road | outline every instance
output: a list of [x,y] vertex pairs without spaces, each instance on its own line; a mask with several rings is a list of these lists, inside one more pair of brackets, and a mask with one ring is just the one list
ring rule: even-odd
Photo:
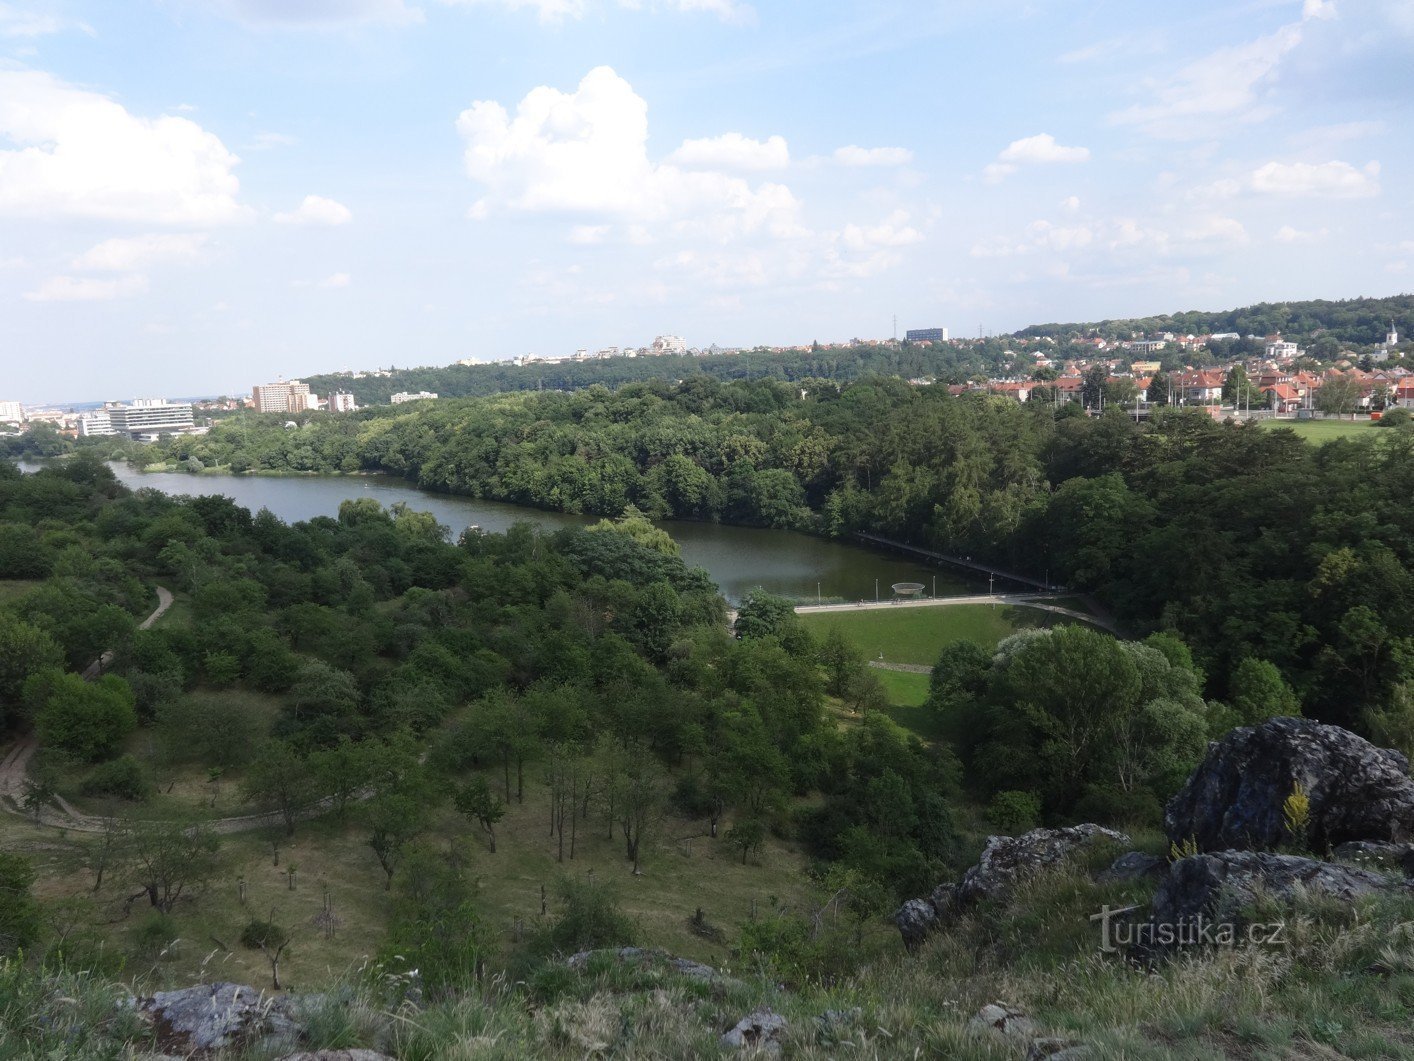
[[[1087,613],[1044,602],[1054,595],[1035,593],[1017,593],[1013,594],[990,594],[967,596],[889,600],[873,602],[863,601],[850,603],[797,606],[794,610],[799,615],[853,612],[875,610],[941,607],[967,605],[1016,605],[1052,612],[1082,621],[1116,635],[1118,631],[1112,621],[1101,615]],[[738,613],[734,610],[728,612],[728,625],[733,627]]]

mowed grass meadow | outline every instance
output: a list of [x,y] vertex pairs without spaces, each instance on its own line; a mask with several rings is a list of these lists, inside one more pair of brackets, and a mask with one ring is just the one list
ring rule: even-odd
[[[1023,606],[981,604],[931,607],[904,607],[801,615],[801,620],[813,634],[822,637],[837,628],[872,661],[927,666],[933,666],[944,646],[958,640],[971,640],[989,649],[1019,629],[1048,626],[1072,621],[1055,613]],[[901,694],[916,695],[916,686],[898,681],[892,688]]]
[[1356,419],[1304,420],[1263,420],[1258,422],[1266,429],[1289,429],[1308,442],[1318,444],[1340,438],[1377,438],[1390,433],[1392,429],[1382,428],[1379,422],[1370,420],[1367,415]]

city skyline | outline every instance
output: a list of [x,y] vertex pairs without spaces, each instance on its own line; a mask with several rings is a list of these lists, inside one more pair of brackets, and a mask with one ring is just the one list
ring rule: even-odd
[[713,0],[288,0],[140,0],[117,10],[90,0],[7,0],[0,8],[0,290],[10,324],[5,395],[29,402],[97,400],[116,393],[229,394],[276,375],[564,353],[672,333],[728,347],[889,336],[892,328],[947,326],[956,337],[1055,320],[1129,316],[1284,299],[1387,294],[1411,288],[1409,146],[1399,137],[1414,102],[1400,86],[1414,41],[1408,5],[1321,0],[1189,5],[1179,15],[1097,3],[958,3],[923,11],[905,3],[790,5]]

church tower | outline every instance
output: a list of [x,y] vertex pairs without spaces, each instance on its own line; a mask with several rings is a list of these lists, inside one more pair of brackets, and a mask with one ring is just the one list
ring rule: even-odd
[[1393,318],[1390,323],[1390,328],[1385,340],[1385,346],[1386,350],[1391,350],[1398,345],[1399,338]]

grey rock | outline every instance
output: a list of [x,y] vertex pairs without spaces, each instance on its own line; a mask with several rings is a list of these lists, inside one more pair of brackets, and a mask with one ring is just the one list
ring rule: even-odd
[[376,1051],[365,1049],[335,1049],[331,1050],[308,1051],[296,1053],[285,1056],[279,1061],[395,1061],[390,1056]]
[[909,899],[893,915],[907,949],[916,949],[928,935],[971,905],[984,900],[1004,900],[1016,884],[1045,870],[1058,866],[1083,849],[1102,842],[1128,846],[1131,838],[1122,833],[1089,823],[1058,829],[1034,829],[1018,837],[990,836],[977,864],[967,870],[960,882],[939,884],[928,899]]
[[713,967],[688,959],[675,956],[661,950],[635,947],[616,948],[580,951],[566,959],[566,963],[571,969],[584,970],[595,956],[608,956],[619,962],[646,966],[655,965],[670,970],[686,977],[707,982],[728,982],[732,980]]
[[1405,756],[1391,749],[1381,749],[1345,729],[1298,718],[1277,718],[1254,727],[1241,727],[1210,745],[1206,757],[1165,809],[1165,831],[1171,841],[1181,844],[1192,838],[1200,850],[1273,850],[1289,840],[1282,805],[1299,782],[1311,800],[1307,840],[1316,851],[1350,841],[1402,843],[1414,836],[1414,785]]
[[720,1044],[725,1047],[741,1049],[753,1049],[777,1055],[781,1048],[780,1038],[788,1026],[786,1018],[763,1006],[749,1014],[721,1037]]
[[1118,857],[1112,865],[1098,874],[1095,879],[1100,883],[1109,883],[1133,881],[1162,875],[1167,864],[1166,860],[1160,857],[1136,851],[1132,851]]
[[1223,851],[1186,857],[1172,864],[1152,899],[1148,921],[1136,926],[1135,950],[1142,955],[1154,955],[1188,945],[1216,942],[1201,932],[1202,926],[1238,925],[1241,910],[1263,898],[1290,904],[1300,894],[1327,898],[1347,903],[1378,893],[1408,889],[1402,877],[1298,856],[1246,851]]
[[909,899],[892,915],[906,947],[910,951],[916,950],[927,938],[938,922],[938,917],[935,907],[928,899]]
[[1034,1024],[1028,1015],[1022,1010],[1003,1002],[995,1002],[983,1007],[969,1022],[969,1028],[979,1031],[991,1030],[1009,1038],[1023,1038],[1031,1036],[1035,1030]]
[[225,982],[159,993],[135,1001],[136,1010],[153,1022],[163,1043],[189,1050],[213,1050],[258,1040],[288,1040],[292,1045],[302,1029],[295,1018],[298,1001],[287,996],[271,995],[248,986]]

